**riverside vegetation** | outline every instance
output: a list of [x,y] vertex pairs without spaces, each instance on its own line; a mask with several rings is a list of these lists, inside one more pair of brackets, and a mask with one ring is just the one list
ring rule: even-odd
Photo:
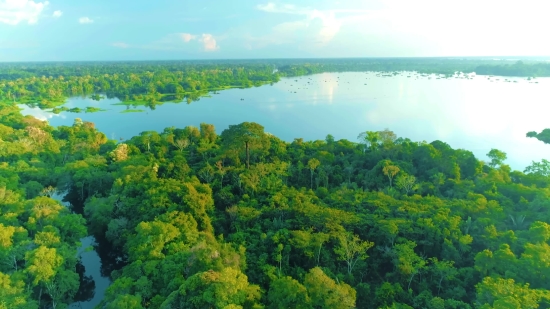
[[[368,71],[384,72],[390,75],[399,71],[414,71],[424,74],[436,73],[444,75],[448,78],[457,72],[510,76],[535,77],[550,76],[550,63],[527,61],[517,61],[512,64],[504,60],[436,58],[415,59],[415,58],[362,59],[264,60],[186,61],[144,62],[38,63],[18,64],[0,63],[0,102],[18,102],[45,109],[51,107],[56,114],[63,111],[82,112],[78,109],[69,109],[61,107],[69,96],[88,96],[94,100],[100,100],[103,93],[108,98],[116,98],[128,105],[144,105],[154,109],[156,105],[168,102],[194,101],[211,92],[232,88],[247,88],[279,81],[281,77],[297,76],[325,72]],[[92,107],[88,107],[85,112],[97,112]]]
[[[7,101],[0,105],[0,308],[66,308],[78,292],[81,279],[76,271],[78,240],[89,233],[107,242],[110,250],[124,265],[110,274],[114,282],[107,290],[101,308],[525,308],[550,308],[550,161],[534,162],[523,171],[511,171],[504,152],[494,149],[489,152],[490,162],[478,161],[470,151],[452,148],[443,141],[417,142],[397,136],[390,130],[361,132],[358,141],[336,140],[330,135],[324,140],[286,142],[264,131],[260,124],[247,122],[230,126],[218,134],[211,124],[166,129],[161,132],[143,132],[122,143],[109,139],[91,124],[78,118],[72,126],[53,127],[30,116],[22,116],[17,106]],[[530,132],[526,135],[548,143],[548,129],[540,133]],[[72,205],[68,209],[52,198],[57,191]]]

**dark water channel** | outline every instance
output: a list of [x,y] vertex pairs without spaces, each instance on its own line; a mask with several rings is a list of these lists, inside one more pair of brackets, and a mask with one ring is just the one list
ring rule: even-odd
[[[75,296],[75,302],[71,304],[68,308],[73,309],[94,309],[101,301],[104,297],[106,290],[112,282],[109,277],[112,270],[121,268],[123,263],[111,252],[109,244],[103,239],[96,239],[92,234],[80,239],[81,245],[76,252],[79,259],[76,270],[80,277],[80,286],[78,291]],[[65,206],[69,208],[76,213],[82,214],[82,207],[74,207],[69,203],[63,200],[67,193],[59,193],[52,196],[52,198],[57,200]]]

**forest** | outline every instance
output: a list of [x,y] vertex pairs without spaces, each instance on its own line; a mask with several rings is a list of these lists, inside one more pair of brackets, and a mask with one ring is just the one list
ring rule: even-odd
[[[85,120],[77,118],[72,126],[53,127],[30,116],[22,116],[16,104],[7,101],[0,105],[0,309],[66,308],[82,290],[85,281],[77,270],[81,266],[77,252],[82,237],[93,234],[118,261],[109,271],[113,282],[98,308],[221,308],[230,309],[337,308],[432,308],[550,308],[550,161],[534,162],[523,171],[513,171],[506,163],[506,153],[492,148],[488,162],[479,161],[469,150],[453,149],[443,141],[419,142],[395,135],[391,130],[358,132],[358,141],[336,140],[329,134],[325,140],[306,141],[299,137],[288,143],[264,131],[261,124],[246,122],[219,129],[204,123],[199,127],[167,128],[161,132],[147,131],[124,141],[111,140]],[[21,86],[34,79],[37,91],[55,84],[61,97],[68,84],[58,77],[26,77],[12,82]],[[69,81],[89,80],[90,84],[111,84],[116,72],[108,77],[68,76]],[[265,76],[262,82],[273,78],[268,67],[240,71],[246,76]],[[530,132],[526,136],[548,141],[548,129],[540,133]],[[235,71],[220,71],[218,81],[234,76]],[[167,71],[157,77],[176,77],[181,73]],[[66,208],[57,200],[61,197],[71,206]],[[147,72],[131,74],[147,79]],[[120,82],[138,78],[127,75]]]
[[63,112],[62,106],[68,97],[87,96],[99,101],[104,94],[107,98],[117,98],[125,104],[144,105],[152,109],[164,102],[196,101],[208,93],[230,88],[246,88],[276,83],[283,77],[299,76],[325,72],[370,71],[381,72],[413,71],[425,74],[443,74],[449,77],[458,72],[508,76],[535,77],[550,76],[550,63],[528,60],[513,62],[502,60],[467,58],[367,58],[363,59],[282,59],[260,60],[174,61],[138,62],[85,62],[63,63],[0,63],[0,103],[18,102],[44,109],[53,108],[56,113]]

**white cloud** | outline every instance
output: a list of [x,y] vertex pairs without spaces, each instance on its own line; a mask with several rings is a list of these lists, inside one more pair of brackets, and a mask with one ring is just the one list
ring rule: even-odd
[[48,119],[52,119],[53,117],[57,117],[65,119],[66,117],[65,115],[61,114],[55,114],[51,112],[45,111],[37,107],[33,108],[29,107],[25,105],[21,105],[22,110],[21,111],[22,115],[30,115],[40,120],[44,121],[48,121]]
[[341,21],[335,18],[334,12],[323,12],[315,10],[311,13],[309,19],[313,21],[316,17],[322,21],[322,25],[318,31],[317,35],[318,43],[325,44],[331,41],[338,33],[340,29],[341,25]]
[[130,47],[130,45],[126,43],[122,42],[114,42],[116,43],[112,43],[111,46],[119,48],[126,48]]
[[63,13],[61,12],[63,11],[57,10],[55,11],[54,12],[52,16],[56,18],[57,18],[61,17]]
[[[312,6],[286,5],[274,0],[257,6],[256,9],[267,14],[279,14],[286,18],[285,22],[271,25],[271,32],[252,38],[254,32],[245,28],[241,29],[251,34],[243,39],[245,48],[253,49],[280,44],[288,44],[300,50],[321,56],[347,54],[389,56],[453,56],[514,55],[542,55],[550,53],[550,42],[539,39],[546,36],[545,32],[550,26],[550,19],[545,18],[547,3],[539,0],[523,0],[520,6],[511,1],[485,0],[464,0],[459,4],[452,4],[438,0],[396,0],[342,1],[337,5],[332,2],[328,8],[327,1],[320,1]],[[348,5],[347,9],[340,9],[343,5]],[[496,7],[499,14],[494,14]]]
[[257,9],[267,12],[274,13],[279,13],[296,14],[300,15],[301,14],[306,15],[312,9],[306,8],[299,8],[294,5],[290,4],[287,4],[277,5],[271,2],[264,5],[260,4],[261,5],[257,5]]
[[270,3],[265,4],[261,4],[257,5],[257,9],[268,12],[275,12],[276,10],[276,8],[275,4],[270,2]]
[[[317,45],[325,45],[331,41],[339,32],[344,21],[351,18],[357,18],[358,14],[364,14],[372,12],[367,10],[351,9],[319,10],[307,7],[299,7],[289,4],[283,4],[279,5],[271,2],[270,3],[257,5],[257,9],[269,13],[278,13],[303,16],[302,20],[281,23],[273,27],[274,35],[281,38],[275,41],[284,41],[287,36],[305,35],[310,42],[312,41]],[[346,14],[347,16],[340,18],[336,18],[336,14]],[[301,38],[303,42],[305,38]]]
[[207,52],[215,51],[220,49],[216,39],[212,34],[201,34],[203,35],[186,33],[173,33],[168,35],[167,35],[160,39],[148,44],[140,46],[131,46],[134,48],[151,49],[156,50],[189,51],[194,48],[202,47],[201,50]]
[[[541,39],[550,25],[550,20],[544,16],[547,4],[543,1],[523,0],[521,4],[515,5],[511,2],[492,0],[477,1],[473,0],[464,0],[459,4],[451,5],[447,2],[435,0],[418,0],[414,1],[398,0],[384,0],[380,9],[370,14],[359,15],[356,20],[344,19],[345,29],[355,33],[360,32],[364,42],[368,42],[368,37],[379,34],[386,34],[382,38],[370,44],[380,46],[387,42],[392,45],[392,53],[409,54],[416,50],[420,56],[441,55],[481,56],[486,55],[542,55],[550,53],[550,42]],[[498,6],[498,14],[493,13]],[[468,16],[468,21],[464,20],[464,16]]]
[[203,43],[204,50],[208,52],[218,50],[219,48],[215,39],[211,34],[202,34],[202,36],[199,40]]
[[94,22],[93,20],[88,17],[83,17],[79,18],[79,23],[82,24],[89,24]]
[[200,36],[188,33],[179,33],[178,36],[186,43],[188,43],[193,40],[197,40],[203,44],[204,51],[210,52],[211,51],[215,51],[219,49],[219,47],[216,40],[213,36],[212,34],[203,34]]
[[37,22],[40,15],[44,8],[49,5],[49,1],[39,2],[32,1],[26,0],[0,0],[0,22],[12,25],[16,25],[25,20],[29,24],[33,24]]
[[179,34],[180,36],[183,40],[183,41],[187,43],[191,41],[192,40],[196,39],[197,37],[198,36],[187,33],[181,33]]

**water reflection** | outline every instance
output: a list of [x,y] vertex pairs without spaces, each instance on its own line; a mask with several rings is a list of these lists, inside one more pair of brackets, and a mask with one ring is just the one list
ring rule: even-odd
[[21,113],[24,115],[30,115],[34,117],[43,121],[49,121],[51,124],[53,117],[58,117],[62,119],[66,119],[68,115],[64,114],[54,114],[54,113],[36,108],[30,107],[26,105],[18,105],[21,109]]
[[94,240],[94,250],[98,255],[101,261],[99,271],[102,277],[110,277],[113,270],[119,270],[126,266],[125,259],[122,257],[123,253],[112,248],[106,238],[101,236],[96,236]]
[[[68,307],[71,308],[94,309],[104,297],[105,291],[112,281],[108,277],[110,273],[103,271],[103,265],[102,260],[96,251],[99,247],[93,236],[89,236],[81,239],[82,245],[78,251],[81,263],[78,263],[82,266],[77,266],[77,270],[81,276],[80,287],[75,297],[75,302]],[[88,248],[92,246],[96,250],[88,250]]]
[[327,134],[331,134],[337,139],[343,138],[354,141],[359,133],[366,130],[382,130],[388,127],[399,136],[418,141],[443,140],[455,148],[471,150],[478,158],[486,160],[485,154],[493,147],[508,153],[508,163],[515,169],[523,170],[532,160],[539,161],[543,158],[550,158],[550,146],[524,136],[529,131],[540,131],[550,125],[546,115],[550,110],[550,78],[533,79],[478,76],[473,75],[450,78],[407,72],[388,77],[384,74],[368,73],[329,73],[285,79],[278,83],[255,88],[226,90],[191,104],[170,104],[158,105],[155,110],[137,113],[121,113],[127,106],[111,105],[118,102],[115,98],[98,101],[78,98],[69,100],[68,108],[94,106],[110,110],[106,112],[86,114],[63,113],[59,118],[28,108],[23,113],[41,115],[42,119],[48,119],[52,125],[71,125],[76,116],[92,122],[110,138],[130,137],[147,130],[161,131],[168,126],[183,127],[189,125],[199,126],[201,122],[214,124],[219,132],[231,125],[246,121],[253,121],[261,124],[270,132],[287,141],[300,137],[307,140],[324,139]]
[[[86,276],[85,271],[85,267],[80,260],[76,267],[77,272],[80,278],[80,284],[79,289],[75,295],[74,300],[76,303],[89,301],[93,299],[95,294],[95,290],[96,286],[92,276]],[[79,304],[74,304],[73,307],[80,307]]]
[[[78,262],[76,266],[76,270],[79,275],[80,281],[79,289],[75,295],[74,302],[68,308],[89,309],[93,309],[103,299],[105,291],[111,283],[110,274],[112,270],[121,268],[120,263],[114,262],[114,259],[110,259],[106,252],[110,252],[109,247],[105,242],[97,242],[94,236],[88,236],[80,239],[81,245],[77,250]],[[76,213],[82,214],[82,205],[74,205],[67,201],[70,192],[57,192],[52,195],[52,198],[58,201],[67,208]]]

